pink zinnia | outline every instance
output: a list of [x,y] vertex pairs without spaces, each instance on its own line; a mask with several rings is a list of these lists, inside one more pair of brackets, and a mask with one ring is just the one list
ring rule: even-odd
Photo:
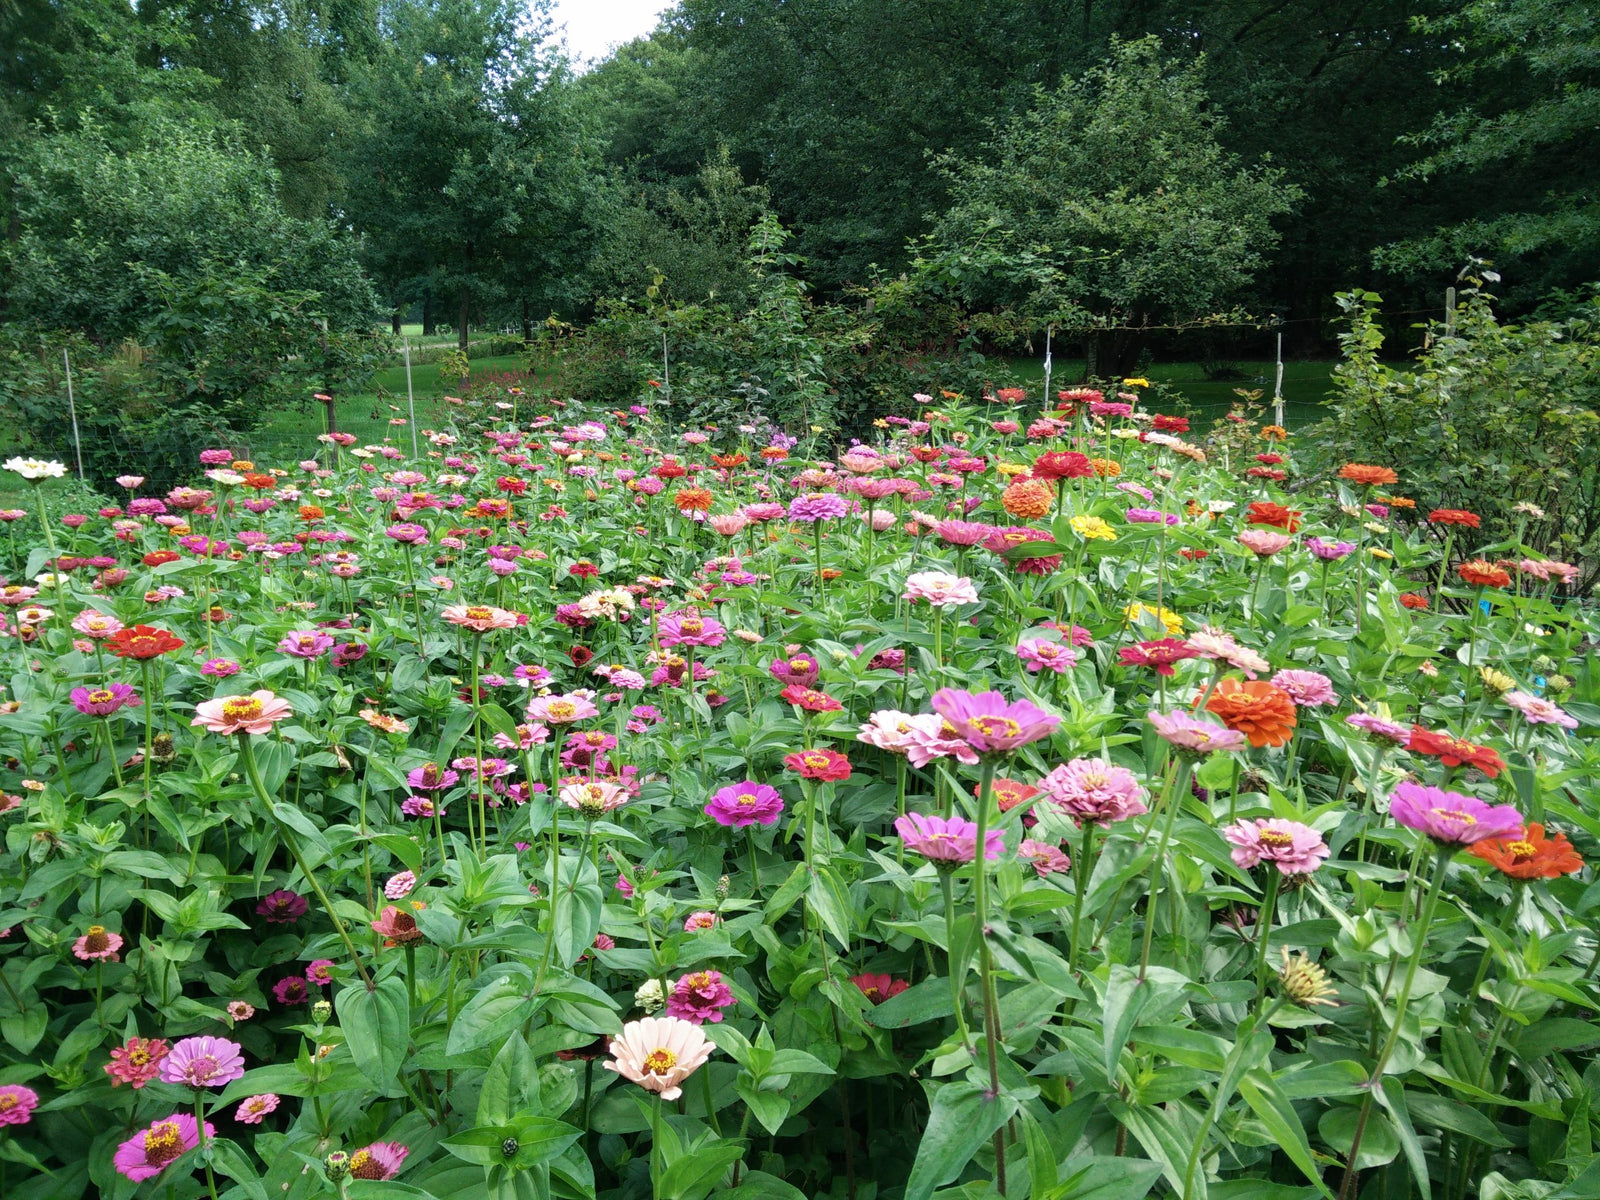
[[1024,839],[1019,845],[1019,856],[1030,861],[1034,867],[1038,876],[1043,877],[1056,873],[1064,873],[1071,869],[1071,858],[1058,846],[1032,839]]
[[125,706],[136,707],[142,704],[142,700],[131,686],[120,683],[113,683],[94,689],[78,687],[71,690],[70,698],[75,708],[86,715],[109,716]]
[[721,1023],[723,1019],[722,1009],[730,1007],[737,1001],[719,971],[705,970],[684,975],[677,980],[667,998],[667,1015],[701,1025],[707,1022]]
[[264,1117],[277,1109],[281,1100],[277,1094],[267,1093],[249,1097],[240,1103],[235,1114],[235,1120],[245,1124],[260,1125]]
[[1369,734],[1373,738],[1403,745],[1410,739],[1410,726],[1369,713],[1355,713],[1345,718],[1347,724]]
[[538,696],[530,700],[527,707],[527,718],[549,725],[561,725],[570,724],[597,716],[600,710],[586,697],[575,693],[567,695]]
[[670,614],[660,619],[658,629],[660,645],[667,647],[685,646],[704,647],[718,647],[726,640],[726,628],[717,621],[693,611]]
[[263,734],[270,732],[275,724],[293,715],[293,711],[288,701],[267,690],[258,690],[247,696],[219,697],[196,705],[192,726],[204,728],[214,733],[229,735],[240,733]]
[[712,795],[703,811],[723,826],[743,828],[758,823],[768,827],[780,819],[784,806],[781,795],[771,786],[749,781],[724,786]]
[[399,1142],[380,1142],[371,1144],[351,1153],[348,1166],[351,1178],[381,1181],[396,1178],[410,1149]]
[[1072,818],[1080,827],[1089,823],[1107,824],[1145,813],[1144,790],[1132,772],[1124,767],[1093,758],[1079,758],[1056,767],[1040,781],[1039,787],[1058,810]]
[[1281,819],[1255,819],[1239,821],[1222,829],[1223,835],[1234,847],[1231,853],[1232,861],[1241,868],[1250,869],[1264,861],[1275,864],[1283,875],[1303,875],[1313,872],[1331,852],[1319,833],[1303,823]]
[[317,630],[294,632],[287,635],[277,644],[278,651],[308,660],[322,657],[335,643],[335,639],[327,633]]
[[1238,540],[1248,549],[1260,557],[1269,557],[1288,547],[1293,540],[1290,536],[1266,530],[1248,529],[1238,535]]
[[226,1039],[202,1036],[183,1039],[175,1043],[161,1065],[161,1078],[164,1082],[186,1086],[199,1090],[214,1087],[221,1087],[244,1075],[244,1062],[239,1044]]
[[1074,649],[1043,638],[1027,640],[1019,643],[1016,648],[1017,657],[1029,672],[1038,673],[1047,669],[1056,674],[1064,674],[1078,665],[1078,656]]
[[714,928],[718,922],[716,914],[709,911],[699,911],[691,914],[685,921],[684,926],[685,932],[694,932]]
[[1491,806],[1471,796],[1405,781],[1397,785],[1391,798],[1390,814],[1397,823],[1424,833],[1442,848],[1457,848],[1489,838],[1506,838],[1518,836],[1523,827],[1522,815],[1509,805]]
[[1579,721],[1557,705],[1547,700],[1518,690],[1504,693],[1503,701],[1518,711],[1531,724],[1555,724],[1567,729],[1579,728]]
[[943,572],[932,571],[911,574],[907,578],[903,598],[912,601],[922,600],[937,608],[977,603],[979,596],[971,580]]
[[384,885],[384,893],[387,898],[393,900],[402,899],[412,891],[416,883],[416,879],[413,872],[406,870],[393,875]]
[[38,1094],[24,1085],[0,1085],[0,1127],[11,1125],[22,1125],[30,1122],[32,1112],[39,1102]]
[[[151,1124],[148,1129],[120,1144],[113,1157],[114,1168],[121,1174],[136,1183],[157,1176],[173,1161],[199,1144],[199,1129],[192,1113],[176,1112]],[[214,1126],[208,1121],[204,1130],[207,1140],[215,1136]]]
[[1270,683],[1288,694],[1297,707],[1315,707],[1338,704],[1338,697],[1328,676],[1315,671],[1292,669],[1284,669],[1271,676]]
[[994,527],[985,523],[956,520],[939,520],[934,526],[934,533],[948,545],[963,546],[977,545],[990,535]]
[[1120,665],[1138,667],[1151,667],[1160,675],[1170,677],[1175,674],[1175,663],[1198,657],[1198,653],[1183,640],[1175,638],[1166,638],[1154,641],[1147,641],[1118,649]]
[[905,752],[912,766],[920,768],[941,757],[953,757],[962,763],[975,764],[979,758],[978,753],[951,723],[937,713],[917,715],[910,731]]
[[871,714],[869,720],[858,727],[858,740],[891,753],[905,755],[911,748],[919,722],[924,718],[894,710],[881,710]]
[[981,754],[1007,753],[1050,735],[1060,722],[1060,718],[1046,713],[1027,700],[1007,701],[1001,693],[992,691],[974,694],[963,690],[946,688],[934,693],[931,706],[953,726],[959,735]]
[[170,1052],[171,1046],[164,1039],[148,1039],[135,1036],[130,1038],[125,1046],[115,1048],[110,1052],[112,1061],[104,1066],[104,1070],[112,1078],[113,1088],[127,1082],[137,1091],[159,1074],[162,1062]]
[[[976,841],[978,828],[975,823],[959,817],[944,818],[912,812],[897,818],[894,827],[908,849],[936,863],[964,864],[974,861],[977,851]],[[1003,832],[991,828],[985,834],[984,857],[990,860],[998,859],[1004,851]]]
[[122,629],[123,625],[117,618],[106,615],[95,610],[86,610],[81,612],[72,620],[71,625],[74,630],[94,640],[101,640],[109,638]]
[[843,497],[831,492],[810,492],[797,497],[788,506],[788,516],[791,521],[814,523],[824,520],[844,516],[848,508]]
[[120,935],[106,930],[103,926],[97,924],[89,926],[87,932],[73,943],[73,954],[83,961],[119,961],[119,952],[124,943],[124,939]]
[[410,789],[422,791],[432,791],[445,789],[455,784],[460,778],[458,771],[440,767],[437,763],[429,762],[408,772],[406,778]]
[[1150,711],[1146,718],[1161,737],[1180,750],[1199,755],[1207,755],[1214,752],[1242,750],[1247,744],[1245,735],[1214,723],[1197,719],[1186,712],[1180,710],[1165,714]]
[[516,627],[520,624],[517,614],[497,607],[484,605],[453,605],[442,609],[441,617],[447,622],[479,633]]
[[806,653],[797,653],[783,658],[775,659],[769,664],[769,672],[783,684],[810,687],[815,684],[820,675],[820,665],[816,658]]

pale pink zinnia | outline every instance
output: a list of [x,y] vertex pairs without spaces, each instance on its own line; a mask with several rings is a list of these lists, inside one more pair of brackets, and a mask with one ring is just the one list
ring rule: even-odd
[[452,605],[442,609],[441,618],[450,623],[479,633],[493,630],[515,628],[519,623],[517,614],[497,607],[485,605]]
[[1208,626],[1193,633],[1186,639],[1186,645],[1200,657],[1209,660],[1223,662],[1243,672],[1248,678],[1253,679],[1271,669],[1268,661],[1255,651],[1243,646],[1230,634],[1224,631]]
[[[894,710],[881,710],[871,714],[868,721],[860,725],[858,731],[858,740],[891,753],[905,755],[911,748],[919,722],[927,718]],[[944,725],[941,717],[939,724]]]
[[912,601],[922,600],[937,608],[977,603],[979,596],[971,580],[944,572],[931,571],[911,574],[906,581],[903,598]]
[[1579,721],[1557,705],[1547,700],[1518,690],[1504,693],[1503,701],[1521,713],[1525,720],[1532,724],[1555,724],[1567,729],[1579,728]]
[[[912,812],[898,818],[893,826],[908,849],[934,862],[960,864],[973,862],[977,853],[977,824],[960,817],[946,818]],[[991,860],[998,859],[1004,851],[1003,831],[989,828],[985,831],[984,858]]]
[[1273,863],[1283,875],[1303,875],[1313,872],[1331,852],[1319,832],[1300,822],[1282,819],[1254,819],[1239,821],[1222,829],[1223,835],[1232,846],[1231,857],[1235,864],[1246,869],[1253,868],[1262,862]]
[[235,1119],[241,1123],[259,1125],[264,1117],[277,1109],[281,1098],[272,1092],[249,1097],[240,1103],[235,1114]]
[[1029,672],[1038,673],[1046,669],[1057,674],[1063,674],[1075,667],[1079,660],[1075,650],[1060,643],[1041,638],[1022,641],[1016,647],[1016,655]]
[[1238,535],[1239,542],[1261,558],[1269,557],[1281,551],[1291,544],[1293,540],[1290,536],[1266,530],[1248,529]]
[[1270,683],[1288,694],[1297,707],[1317,707],[1337,704],[1339,699],[1329,678],[1319,672],[1296,669],[1284,669],[1271,676]]
[[529,701],[526,712],[528,719],[549,725],[565,725],[588,719],[599,715],[599,710],[588,697],[574,693],[565,695],[537,696]]
[[934,713],[914,716],[905,751],[911,764],[921,769],[940,757],[953,757],[962,763],[975,764],[979,757],[977,751],[951,722]]
[[197,704],[191,724],[219,734],[230,735],[239,733],[262,734],[269,733],[275,724],[293,715],[293,711],[288,701],[267,690],[258,690],[247,696],[220,697]]
[[190,1087],[198,1090],[222,1086],[244,1076],[244,1062],[239,1044],[226,1039],[203,1036],[183,1039],[175,1043],[162,1064],[160,1076],[164,1082]]
[[1019,846],[1019,857],[1029,860],[1040,878],[1051,874],[1068,872],[1071,866],[1071,858],[1059,846],[1031,839],[1023,839]]
[[624,1024],[620,1036],[611,1040],[609,1048],[613,1058],[602,1065],[668,1101],[679,1099],[682,1093],[681,1082],[707,1062],[716,1047],[704,1034],[698,1025],[675,1016],[645,1018]]
[[1094,758],[1079,758],[1056,767],[1039,782],[1039,789],[1057,809],[1074,820],[1080,827],[1087,823],[1107,824],[1145,813],[1144,790],[1132,772],[1124,767]]

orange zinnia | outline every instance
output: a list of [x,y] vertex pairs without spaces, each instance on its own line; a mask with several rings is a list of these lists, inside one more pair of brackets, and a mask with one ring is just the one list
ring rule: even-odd
[[1398,483],[1398,474],[1390,468],[1382,466],[1356,463],[1347,463],[1337,472],[1340,478],[1368,486],[1388,485]]
[[1429,523],[1451,525],[1461,525],[1473,528],[1481,528],[1481,520],[1478,515],[1466,510],[1448,509],[1438,509],[1430,512],[1428,519]]
[[1230,678],[1218,683],[1205,708],[1219,717],[1228,728],[1244,734],[1254,747],[1284,745],[1292,735],[1297,722],[1295,705],[1288,693],[1268,682],[1256,680],[1241,681]]
[[707,511],[712,505],[714,498],[710,490],[698,488],[686,488],[676,492],[673,497],[674,502],[680,511],[687,513],[694,511]]
[[1508,572],[1482,559],[1475,559],[1462,564],[1458,568],[1458,573],[1465,582],[1477,586],[1486,586],[1502,588],[1510,585],[1510,576]]
[[1301,511],[1289,509],[1282,505],[1267,501],[1256,501],[1249,505],[1246,515],[1247,524],[1261,524],[1281,528],[1290,533],[1298,531],[1300,523]]
[[1580,871],[1585,863],[1564,835],[1558,832],[1546,839],[1543,824],[1529,823],[1519,837],[1484,839],[1469,846],[1469,851],[1512,878],[1521,880],[1548,879]]
[[1467,766],[1478,769],[1491,778],[1497,777],[1505,767],[1504,762],[1495,750],[1448,734],[1431,731],[1414,724],[1405,748],[1412,752],[1438,757],[1444,766],[1451,767]]
[[1035,480],[1024,480],[1011,484],[1002,491],[1001,501],[1007,513],[1023,519],[1047,517],[1053,505],[1054,495],[1052,489],[1045,483]]
[[1118,477],[1122,474],[1122,467],[1118,461],[1101,458],[1090,458],[1090,463],[1096,476],[1113,478]]

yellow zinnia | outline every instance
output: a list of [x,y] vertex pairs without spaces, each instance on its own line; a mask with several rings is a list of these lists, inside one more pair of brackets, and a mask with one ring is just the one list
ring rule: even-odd
[[1184,631],[1183,619],[1179,615],[1163,607],[1156,608],[1136,601],[1123,609],[1128,621],[1135,622],[1145,615],[1154,616],[1161,622],[1168,636],[1176,637]]
[[1089,515],[1079,515],[1071,518],[1069,523],[1073,531],[1087,540],[1104,540],[1113,543],[1116,539],[1116,532],[1103,518]]

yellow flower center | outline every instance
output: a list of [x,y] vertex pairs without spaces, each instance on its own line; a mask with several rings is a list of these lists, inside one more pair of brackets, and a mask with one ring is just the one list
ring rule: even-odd
[[365,1148],[354,1153],[349,1160],[349,1171],[352,1178],[377,1180],[381,1178],[383,1174],[382,1167]]
[[971,719],[969,724],[985,736],[1017,736],[1020,732],[1020,726],[1016,721],[1006,717],[987,715]]
[[1434,815],[1449,820],[1453,820],[1469,825],[1476,825],[1476,818],[1470,814],[1458,811],[1435,807],[1430,811]]
[[181,1155],[183,1151],[183,1143],[179,1128],[175,1122],[164,1121],[153,1125],[144,1135],[144,1150],[148,1163],[165,1165]]
[[676,1054],[666,1048],[658,1048],[646,1056],[643,1060],[643,1068],[647,1073],[661,1075],[672,1069],[678,1061]]
[[114,693],[105,689],[95,689],[89,693],[88,700],[94,704],[101,704],[110,702],[115,699]]
[[749,807],[756,805],[759,801],[757,796],[752,793],[747,792],[739,794],[736,801],[740,806]]
[[559,720],[566,720],[571,719],[575,716],[576,708],[573,702],[563,700],[552,702],[548,707],[548,713],[551,718]]
[[792,671],[797,672],[803,672],[810,669],[811,664],[808,660],[801,658],[796,658],[789,661],[789,666]]
[[251,697],[238,697],[225,700],[222,709],[224,718],[231,721],[245,721],[259,719],[264,711],[261,701]]
[[1275,831],[1261,831],[1258,835],[1258,840],[1261,845],[1274,849],[1288,848],[1293,845],[1293,838],[1291,834]]
[[1527,841],[1513,841],[1506,844],[1506,849],[1513,857],[1515,861],[1520,862],[1526,861],[1536,857],[1537,851],[1535,846]]
[[476,620],[486,620],[491,618],[492,614],[492,610],[485,606],[469,606],[466,610],[466,615],[469,619]]

